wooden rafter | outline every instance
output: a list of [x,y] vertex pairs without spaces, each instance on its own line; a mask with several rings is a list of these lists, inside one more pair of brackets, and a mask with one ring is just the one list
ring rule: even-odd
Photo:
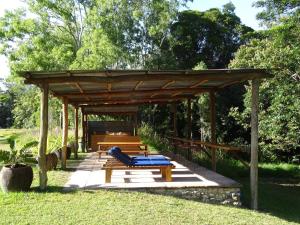
[[161,89],[164,89],[175,83],[175,81],[173,80],[171,81],[169,81],[162,86]]
[[[78,82],[76,82],[75,85],[79,90],[81,94],[84,94],[84,91]],[[87,100],[90,100],[88,99],[90,98],[86,97]]]
[[189,87],[191,88],[195,88],[207,82],[209,80],[201,80],[203,81],[199,81],[194,84]]
[[111,92],[112,88],[112,84],[110,83],[108,83],[107,86],[107,91],[110,92]]
[[228,86],[238,83],[241,83],[245,81],[246,80],[234,80],[227,82],[217,87],[220,89],[221,89]]
[[178,91],[176,92],[172,94],[171,93],[171,97],[174,97],[179,95],[182,94],[182,91]]
[[141,81],[137,82],[137,84],[135,86],[134,90],[138,90],[138,89],[143,83],[143,81]]
[[84,93],[83,89],[82,88],[78,82],[77,83],[76,81],[75,86],[79,89],[80,93]]

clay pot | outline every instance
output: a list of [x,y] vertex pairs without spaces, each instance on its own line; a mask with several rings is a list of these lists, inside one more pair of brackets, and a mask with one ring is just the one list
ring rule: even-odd
[[29,190],[33,180],[33,172],[32,167],[27,165],[21,164],[17,164],[12,169],[11,165],[6,165],[2,168],[1,173],[1,187],[4,192],[17,191],[27,191]]

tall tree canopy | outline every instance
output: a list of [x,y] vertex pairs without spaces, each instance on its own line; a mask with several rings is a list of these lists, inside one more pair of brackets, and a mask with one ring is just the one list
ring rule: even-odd
[[238,18],[234,12],[234,7],[231,3],[224,6],[222,11],[215,8],[203,12],[195,11],[184,11],[179,14],[178,19],[171,27],[171,32],[170,45],[177,62],[177,68],[182,69],[192,69],[201,61],[205,63],[208,68],[226,68],[228,64],[241,44],[245,44],[246,39],[245,35],[254,30],[242,24],[239,17]]
[[[8,12],[0,19],[0,52],[8,56],[12,75],[9,80],[16,83],[13,88],[16,93],[14,114],[16,126],[20,127],[24,126],[28,127],[37,125],[39,113],[35,113],[39,108],[38,102],[33,100],[37,89],[25,87],[17,80],[17,71],[38,70],[91,69],[122,68],[136,68],[147,67],[147,62],[151,60],[151,55],[159,51],[159,46],[167,34],[171,23],[175,18],[180,6],[184,5],[187,0],[139,0],[135,1],[119,0],[99,0],[95,1],[83,0],[26,0],[28,9],[20,9]],[[57,104],[53,104],[54,112],[58,111]],[[22,113],[25,109],[27,113]]]
[[[263,155],[266,159],[283,159],[288,160],[294,155],[300,153],[300,139],[298,134],[300,133],[300,74],[300,49],[299,45],[300,37],[300,23],[299,4],[295,1],[271,1],[259,1],[256,5],[264,7],[264,14],[263,21],[269,24],[272,22],[270,29],[261,33],[261,38],[252,40],[249,44],[241,47],[237,53],[235,58],[231,63],[231,67],[266,68],[275,76],[274,79],[266,80],[261,84],[260,125],[260,144]],[[249,119],[250,111],[250,91],[248,87],[247,94],[245,100],[245,110],[233,109],[232,113],[244,126]],[[273,17],[275,11],[277,16]],[[278,20],[279,16],[282,19]]]

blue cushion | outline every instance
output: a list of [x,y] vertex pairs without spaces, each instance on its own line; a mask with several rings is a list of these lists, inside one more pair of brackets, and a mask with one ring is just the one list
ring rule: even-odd
[[132,165],[132,161],[131,156],[130,158],[127,154],[123,153],[119,147],[112,147],[108,152],[108,154],[114,157],[123,163],[127,165]]
[[172,163],[168,160],[137,160],[133,161],[132,165],[135,166],[165,166],[172,165]]
[[153,155],[149,156],[137,156],[131,157],[133,161],[134,160],[168,160],[167,158],[161,155]]

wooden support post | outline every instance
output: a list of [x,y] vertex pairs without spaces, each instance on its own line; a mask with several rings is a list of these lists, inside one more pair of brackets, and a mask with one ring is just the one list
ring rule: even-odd
[[159,170],[161,171],[162,179],[165,180],[166,178],[166,169],[167,168],[163,167]]
[[75,110],[75,150],[74,155],[76,160],[78,157],[78,145],[79,147],[78,142],[78,108],[76,105]]
[[85,123],[85,117],[84,110],[85,109],[81,108],[82,118],[82,137],[81,142],[82,152],[85,152],[86,151],[85,140],[85,128],[86,130]]
[[89,139],[88,132],[88,116],[89,115],[85,114],[85,150],[87,151],[89,147],[88,144],[89,144],[88,140],[89,142],[88,137]]
[[105,183],[111,183],[112,169],[110,168],[106,168],[105,171]]
[[135,136],[139,135],[137,133],[138,127],[137,114],[136,112],[134,115],[134,136]]
[[178,136],[177,125],[177,104],[175,103],[172,104],[173,110],[172,109],[173,113],[173,127],[174,137],[177,137]]
[[45,190],[47,186],[47,179],[46,158],[47,145],[48,125],[48,84],[42,84],[41,102],[40,117],[40,127],[39,148],[38,158],[39,174],[39,178],[40,188],[41,190]]
[[187,138],[190,139],[191,139],[192,135],[192,131],[191,116],[191,99],[188,99],[187,102],[188,103],[187,106]]
[[63,100],[63,126],[62,143],[62,154],[61,167],[62,169],[66,169],[66,164],[67,150],[68,132],[68,100],[69,99],[65,98]]
[[172,180],[172,173],[171,169],[173,169],[169,166],[165,168],[165,176],[166,182],[171,182]]
[[259,209],[258,208],[258,126],[259,94],[259,80],[255,79],[256,80],[252,80],[252,94],[251,99],[252,103],[251,110],[251,163],[250,167],[251,199],[251,208],[255,210]]
[[[216,144],[216,115],[215,100],[216,102],[215,96],[215,92],[210,92],[210,118],[211,136],[211,143]],[[212,168],[213,171],[216,171],[216,150],[215,148],[211,148],[211,152]]]

